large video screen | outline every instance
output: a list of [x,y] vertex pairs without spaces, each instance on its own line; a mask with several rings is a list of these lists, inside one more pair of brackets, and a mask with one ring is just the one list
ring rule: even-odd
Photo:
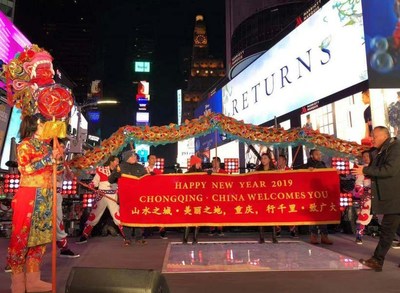
[[[17,52],[21,52],[27,46],[31,44],[29,40],[24,36],[2,12],[0,12],[0,59],[5,63],[7,63],[14,58]],[[0,147],[1,157],[0,168],[4,170],[8,170],[8,167],[4,164],[9,160],[10,154],[10,145],[12,137],[18,137],[18,133],[20,122],[20,111],[14,108],[11,115],[11,120],[9,121],[10,117],[11,107],[4,103],[0,105],[1,106],[0,129]],[[5,88],[4,82],[0,81],[0,87]]]
[[17,144],[20,140],[19,135],[19,129],[21,121],[21,110],[14,107],[12,108],[11,116],[5,140],[4,141],[4,145],[1,158],[0,167],[3,170],[8,170],[8,166],[7,168],[6,163],[10,160],[11,148],[11,138],[15,138]]
[[6,63],[10,60],[13,59],[16,53],[23,51],[24,47],[25,47],[31,44],[29,40],[24,36],[2,12],[0,12],[0,59]]
[[328,96],[362,82],[368,79],[363,24],[361,1],[340,1],[334,0],[329,2],[268,51],[262,55],[227,84],[223,89],[222,97],[223,105],[223,113],[238,120],[258,125],[266,122]]
[[[216,113],[222,113],[222,90],[218,90],[216,93],[202,103],[196,109],[194,114],[196,118],[197,118],[203,115],[206,115],[211,112]],[[217,133],[217,136],[214,132],[209,134],[199,137],[195,139],[195,151],[197,152],[208,151],[212,148],[217,144],[218,145],[222,144],[223,140],[223,133]],[[208,160],[205,161],[208,162]]]
[[2,150],[4,145],[8,124],[10,117],[11,112],[11,108],[8,104],[3,101],[0,100],[0,150]]
[[391,88],[398,87],[400,75],[399,53],[400,43],[400,27],[398,24],[400,13],[400,2],[396,0],[362,0],[363,10],[363,15],[365,31],[365,39],[367,58],[369,81],[370,88]]

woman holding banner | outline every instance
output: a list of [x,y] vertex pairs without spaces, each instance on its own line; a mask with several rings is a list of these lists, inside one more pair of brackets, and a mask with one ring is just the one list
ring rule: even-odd
[[[261,154],[261,162],[257,167],[256,165],[255,171],[272,171],[276,170],[276,168],[273,162],[272,156],[270,151],[266,152]],[[264,232],[264,227],[260,225],[259,230],[259,242],[260,244],[265,243]],[[276,228],[277,227],[273,226],[272,230],[272,238],[274,243],[276,243],[277,242],[276,237]]]

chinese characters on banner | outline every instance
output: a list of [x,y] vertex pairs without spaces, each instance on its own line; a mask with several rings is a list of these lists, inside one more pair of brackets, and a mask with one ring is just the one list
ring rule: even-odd
[[278,172],[255,172],[237,175],[196,173],[182,174],[147,175],[139,179],[135,177],[123,175],[119,180],[119,191],[121,222],[125,225],[142,227],[161,226],[237,226],[321,224],[340,223],[339,196],[339,177],[335,169],[312,170],[303,170]]

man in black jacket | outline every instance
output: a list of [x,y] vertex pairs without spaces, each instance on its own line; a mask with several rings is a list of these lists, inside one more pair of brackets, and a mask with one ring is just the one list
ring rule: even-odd
[[[129,150],[122,153],[122,158],[123,162],[119,164],[120,171],[117,177],[119,177],[123,174],[132,175],[132,176],[141,177],[147,174],[147,172],[145,168],[142,164],[138,163],[138,156],[134,150]],[[132,227],[127,226],[123,226],[123,229],[125,237],[125,246],[130,246],[132,239]],[[143,239],[142,233],[142,229],[138,227],[135,227],[134,230],[135,239],[135,243],[143,245],[148,243]]]
[[366,167],[356,167],[351,171],[355,175],[366,175],[371,178],[372,200],[371,212],[375,214],[383,214],[381,226],[381,231],[379,241],[372,257],[366,260],[362,259],[359,261],[363,264],[372,268],[376,271],[381,271],[382,269],[385,257],[392,244],[393,237],[400,223],[400,196],[397,194],[400,189],[400,144],[396,138],[391,138],[388,129],[382,126],[378,126],[373,129],[373,146],[377,148],[377,153],[374,157],[370,165]]
[[[313,244],[318,244],[320,243],[318,237],[318,230],[320,231],[321,235],[321,243],[324,244],[332,245],[334,243],[329,239],[328,235],[328,231],[327,226],[326,224],[322,225],[311,225],[310,228],[310,243]],[[311,150],[310,151],[310,156],[306,164],[302,166],[301,170],[302,169],[306,169],[313,170],[311,169],[328,168],[322,160],[322,152],[317,149],[313,149]]]

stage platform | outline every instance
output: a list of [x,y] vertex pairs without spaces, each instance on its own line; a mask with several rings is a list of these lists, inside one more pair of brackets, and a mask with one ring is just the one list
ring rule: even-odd
[[280,271],[284,272],[293,271],[315,271],[369,269],[359,263],[359,261],[348,256],[331,251],[317,245],[313,245],[302,241],[283,240],[278,243],[267,242],[262,245],[255,241],[214,241],[200,242],[195,245],[183,245],[179,242],[169,243],[163,265],[162,273],[201,273],[242,272],[263,272]]
[[[337,233],[329,236],[334,241],[334,245],[310,245],[308,235],[303,235],[297,240],[284,236],[278,239],[280,243],[274,244],[268,241],[264,244],[256,243],[257,233],[228,233],[223,237],[200,234],[199,244],[194,244],[180,245],[181,233],[171,232],[168,240],[164,240],[155,235],[147,239],[148,244],[144,246],[133,245],[125,248],[120,237],[92,237],[86,244],[76,245],[74,237],[69,239],[71,249],[81,254],[80,258],[73,259],[57,258],[57,292],[64,293],[66,282],[72,267],[152,269],[162,272],[166,279],[171,293],[258,292],[324,292],[400,292],[400,250],[390,249],[382,272],[377,273],[359,264],[358,259],[370,257],[378,240],[366,235],[362,246],[355,244],[353,235]],[[51,256],[48,250],[45,257],[42,273],[44,280],[51,280]],[[0,272],[0,293],[9,292],[10,274]],[[0,238],[0,248],[3,254],[0,264],[4,268],[8,239]]]

